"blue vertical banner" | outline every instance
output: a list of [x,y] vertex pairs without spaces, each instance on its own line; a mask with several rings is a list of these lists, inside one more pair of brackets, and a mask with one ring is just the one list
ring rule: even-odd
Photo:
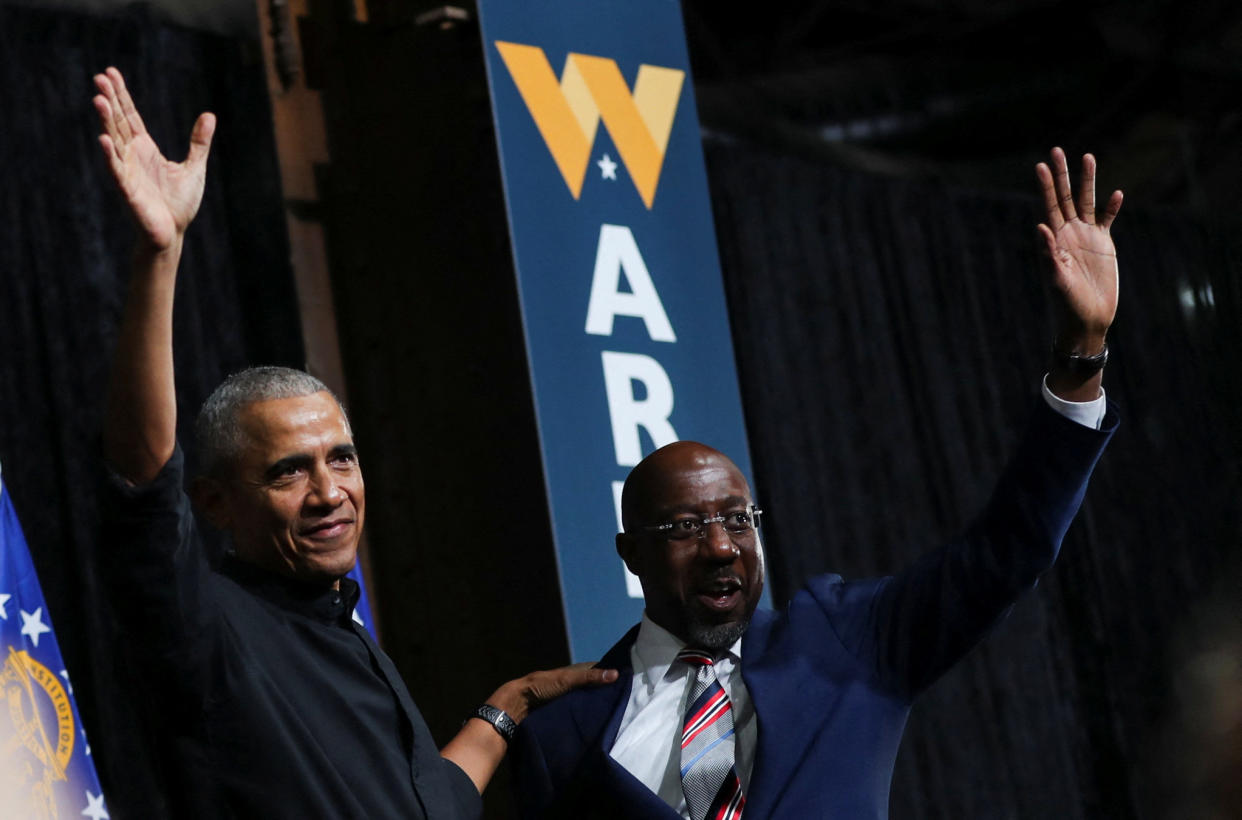
[[574,660],[596,659],[642,615],[641,589],[615,554],[621,485],[630,468],[655,448],[678,439],[700,440],[730,455],[749,479],[750,465],[680,8],[676,0],[479,0],[479,11],[566,618]]
[[0,818],[67,818],[88,817],[97,820],[109,817],[73,696],[73,692],[51,624],[51,620],[10,496],[0,475],[0,694]]

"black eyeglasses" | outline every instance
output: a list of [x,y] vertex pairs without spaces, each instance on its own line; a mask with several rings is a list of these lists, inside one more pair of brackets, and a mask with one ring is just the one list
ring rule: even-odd
[[745,510],[722,513],[715,516],[702,518],[686,517],[662,524],[642,526],[644,530],[660,534],[669,540],[680,541],[705,537],[707,526],[713,523],[720,523],[731,536],[744,537],[752,534],[759,529],[762,510],[752,505]]

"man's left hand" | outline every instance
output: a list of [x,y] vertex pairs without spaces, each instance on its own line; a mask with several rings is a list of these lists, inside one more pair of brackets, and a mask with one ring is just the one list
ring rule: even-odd
[[550,670],[533,672],[501,686],[487,702],[509,714],[519,724],[530,711],[577,688],[612,683],[618,678],[617,670],[597,668],[594,662],[585,662]]
[[[1051,151],[1052,167],[1042,162],[1035,167],[1047,213],[1047,222],[1038,226],[1046,254],[1052,262],[1052,282],[1057,314],[1054,344],[1058,351],[1085,357],[1096,355],[1103,350],[1106,336],[1115,316],[1118,299],[1118,256],[1109,230],[1121,208],[1123,196],[1120,190],[1112,192],[1101,213],[1096,213],[1095,192],[1096,160],[1091,154],[1084,154],[1077,203],[1072,194],[1065,154],[1059,147]],[[1063,398],[1078,401],[1094,399],[1098,395],[1100,378],[1098,373],[1085,378],[1053,368],[1048,387]]]

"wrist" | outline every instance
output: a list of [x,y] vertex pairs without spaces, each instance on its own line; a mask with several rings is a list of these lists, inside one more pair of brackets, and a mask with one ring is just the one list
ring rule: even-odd
[[134,253],[135,259],[141,262],[157,261],[167,258],[179,258],[184,244],[184,232],[178,231],[166,240],[153,238],[146,234],[141,234],[135,245]]
[[505,684],[498,688],[484,703],[504,712],[516,723],[520,723],[528,714],[529,708],[524,686],[520,679]]
[[511,742],[517,727],[517,723],[508,712],[489,703],[485,703],[477,708],[469,717],[488,723],[507,744]]
[[1094,357],[1101,353],[1105,347],[1108,327],[1101,330],[1089,330],[1085,329],[1073,331],[1062,330],[1055,334],[1052,346],[1054,356],[1077,357]]

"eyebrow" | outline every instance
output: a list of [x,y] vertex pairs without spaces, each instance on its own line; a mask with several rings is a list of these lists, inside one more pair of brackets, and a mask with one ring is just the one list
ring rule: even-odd
[[329,452],[329,458],[344,456],[357,456],[357,447],[351,443],[344,443],[334,446]]
[[[264,472],[264,478],[269,481],[276,478],[289,468],[308,470],[313,467],[315,459],[310,453],[296,453],[284,457],[271,464]],[[357,456],[356,446],[351,443],[342,443],[331,448],[328,453],[328,459],[344,456]]]
[[274,479],[290,468],[299,469],[309,469],[313,464],[314,458],[309,453],[297,453],[282,458],[268,466],[264,472],[264,479],[269,480]]

